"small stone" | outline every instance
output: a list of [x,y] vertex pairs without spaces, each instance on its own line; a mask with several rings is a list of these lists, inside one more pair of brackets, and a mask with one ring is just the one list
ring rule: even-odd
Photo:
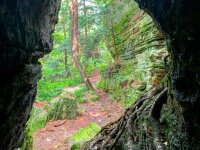
[[52,140],[49,138],[47,138],[46,141],[49,142]]

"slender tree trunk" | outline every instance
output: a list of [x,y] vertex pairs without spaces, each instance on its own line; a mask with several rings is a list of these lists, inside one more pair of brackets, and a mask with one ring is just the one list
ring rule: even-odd
[[[87,18],[86,21],[86,22],[84,30],[85,41],[84,45],[85,43],[84,47],[84,50],[87,51],[88,49],[88,33],[87,22]],[[84,10],[84,17],[86,18],[87,16],[87,12],[86,5],[85,1],[87,0],[83,0]],[[88,64],[86,64],[85,70],[89,69],[88,68]],[[88,58],[89,58],[87,54],[86,59],[87,63],[88,62]]]
[[[87,23],[87,19],[86,21],[85,30],[84,28],[85,32],[85,47],[84,47],[86,51],[88,47],[88,34]],[[85,0],[83,1],[84,3],[84,16],[86,19],[87,15],[87,12]]]
[[[64,60],[65,66],[66,76],[70,75],[70,71],[68,65],[68,58],[67,49],[65,46],[64,53]],[[66,41],[67,36],[66,38],[66,29],[64,23],[63,25],[63,30],[64,38]]]
[[89,90],[94,90],[94,89],[84,70],[78,58],[78,44],[79,46],[78,39],[78,0],[73,0],[73,8],[72,25],[73,25],[72,28],[72,57],[74,61],[75,65],[77,68],[84,82]]
[[81,45],[78,39],[78,59],[81,60],[82,51],[81,50]]
[[[72,28],[73,24],[72,26],[73,11],[73,0],[68,0],[68,6],[71,23],[70,25],[71,37],[71,47],[72,45],[72,38],[73,40]],[[75,66],[75,63],[73,59],[72,58],[72,65]],[[73,58],[73,56],[71,57]],[[73,54],[72,53],[72,55],[73,55]]]
[[[74,3],[73,0],[68,0],[68,5],[70,17],[71,21],[73,18],[73,6],[74,8],[73,3]],[[81,57],[81,47],[80,49],[81,46],[79,41],[77,41],[78,45],[78,56],[77,56],[79,59],[80,61]],[[71,32],[71,45],[72,45],[73,34]],[[72,58],[72,63],[74,67],[75,65],[75,63],[73,59]],[[73,22],[72,24],[71,22],[71,31],[72,31]]]

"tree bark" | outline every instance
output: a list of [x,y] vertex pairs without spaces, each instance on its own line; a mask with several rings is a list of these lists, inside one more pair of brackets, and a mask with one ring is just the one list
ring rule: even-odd
[[[65,46],[64,51],[64,60],[65,66],[66,76],[70,75],[70,72],[68,64],[68,58],[67,49]],[[63,30],[64,38],[66,41],[67,36],[66,38],[66,29],[64,23],[63,25]]]
[[[87,20],[86,20],[85,29],[84,28],[85,34],[85,45],[84,49],[87,50],[88,48],[88,33],[87,24]],[[84,8],[84,17],[86,18],[87,16],[87,12],[85,0],[83,0]]]
[[93,86],[92,85],[83,68],[78,58],[78,44],[79,46],[78,39],[78,0],[73,0],[73,9],[72,26],[72,57],[74,61],[75,65],[77,68],[81,76],[81,77],[86,85],[86,87],[90,90],[94,90]]
[[[88,49],[88,33],[87,22],[87,18],[86,21],[86,22],[84,30],[85,41],[84,45],[85,44],[84,46],[84,50],[87,51]],[[84,10],[84,17],[86,18],[87,16],[87,12],[85,0],[83,0]],[[89,53],[87,53],[86,60],[87,62],[89,58]],[[85,67],[85,70],[87,70],[89,65],[88,62]]]
[[[72,24],[73,14],[73,0],[68,0],[68,6],[71,23],[70,25],[71,37],[71,45],[72,47],[72,42],[73,36],[72,32],[73,28],[72,30],[73,22]],[[72,65],[75,66],[75,63],[73,59],[73,56],[72,57]],[[73,53],[71,54],[73,55]]]
[[[70,17],[71,20],[73,20],[73,6],[74,8],[73,3],[74,3],[73,0],[68,0],[68,5]],[[81,46],[79,40],[77,41],[78,45],[78,54],[77,52],[78,55],[77,56],[80,61],[81,57],[81,47],[80,49]],[[75,59],[72,59],[72,62],[73,66],[76,66],[74,60]],[[71,45],[72,45],[73,34],[71,33]],[[71,24],[71,27],[74,26],[73,25],[73,21]],[[72,27],[71,30],[72,33]],[[72,57],[73,58],[73,55]]]

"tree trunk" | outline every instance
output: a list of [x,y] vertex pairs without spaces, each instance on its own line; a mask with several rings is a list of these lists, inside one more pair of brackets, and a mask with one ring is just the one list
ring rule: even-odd
[[[88,48],[88,32],[87,25],[87,21],[86,19],[85,29],[84,28],[85,34],[85,44],[84,49],[87,50]],[[87,16],[87,12],[85,0],[83,0],[84,8],[84,17],[86,18]]]
[[[68,0],[68,5],[70,17],[71,21],[73,18],[73,6],[74,8],[73,2],[74,4],[73,0]],[[81,58],[81,47],[80,49],[81,46],[79,40],[77,41],[78,45],[77,56],[80,61]],[[72,66],[76,66],[74,60],[75,59],[72,59],[72,64],[74,65]],[[72,45],[73,34],[71,33],[71,45]],[[74,26],[73,25],[73,22],[72,22],[71,27]],[[71,31],[72,33],[72,28],[71,29]],[[72,55],[72,58],[74,58],[73,57]],[[73,52],[72,54],[73,55]]]
[[[64,51],[64,56],[65,54],[64,59],[65,66],[66,76],[70,75],[70,71],[68,65],[68,58],[67,49],[65,46]],[[64,38],[66,41],[67,36],[66,38],[66,31],[64,23],[63,25],[63,30]]]
[[[73,0],[68,0],[68,6],[71,23],[70,25],[71,37],[71,45],[72,47],[72,42],[73,36],[72,32],[73,28],[72,30],[73,23],[72,25],[73,13]],[[75,63],[73,59],[73,56],[72,57],[72,65],[75,66]],[[73,53],[71,54],[73,55]]]
[[84,70],[78,58],[78,0],[73,0],[73,9],[72,26],[72,57],[74,61],[75,65],[77,68],[81,76],[81,77],[89,90],[94,90],[94,89]]
[[[85,43],[84,47],[84,51],[85,51],[89,52],[87,51],[88,49],[88,33],[87,22],[87,18],[86,21],[86,22],[84,30],[85,41],[84,45]],[[85,0],[83,0],[84,10],[84,17],[86,18],[87,16],[87,12]],[[87,63],[89,58],[89,53],[87,53],[86,58]],[[85,67],[85,70],[87,70],[89,65],[88,62]]]

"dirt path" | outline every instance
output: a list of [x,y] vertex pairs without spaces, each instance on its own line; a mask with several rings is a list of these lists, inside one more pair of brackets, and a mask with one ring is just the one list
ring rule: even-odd
[[[33,144],[34,146],[34,150],[69,150],[72,143],[70,143],[70,137],[81,128],[83,128],[87,126],[92,122],[96,123],[97,124],[102,127],[108,123],[117,119],[122,115],[123,111],[122,107],[117,103],[114,101],[109,100],[109,95],[104,92],[101,90],[97,90],[96,88],[96,91],[99,96],[99,100],[94,102],[90,102],[88,101],[85,103],[79,106],[79,109],[85,110],[84,111],[81,115],[77,116],[76,120],[64,120],[49,122],[46,124],[45,128],[37,130],[33,135],[34,140]],[[101,79],[97,70],[94,70],[90,77],[89,77],[93,85],[94,85]],[[65,90],[75,90],[76,86],[72,87],[66,87]]]

